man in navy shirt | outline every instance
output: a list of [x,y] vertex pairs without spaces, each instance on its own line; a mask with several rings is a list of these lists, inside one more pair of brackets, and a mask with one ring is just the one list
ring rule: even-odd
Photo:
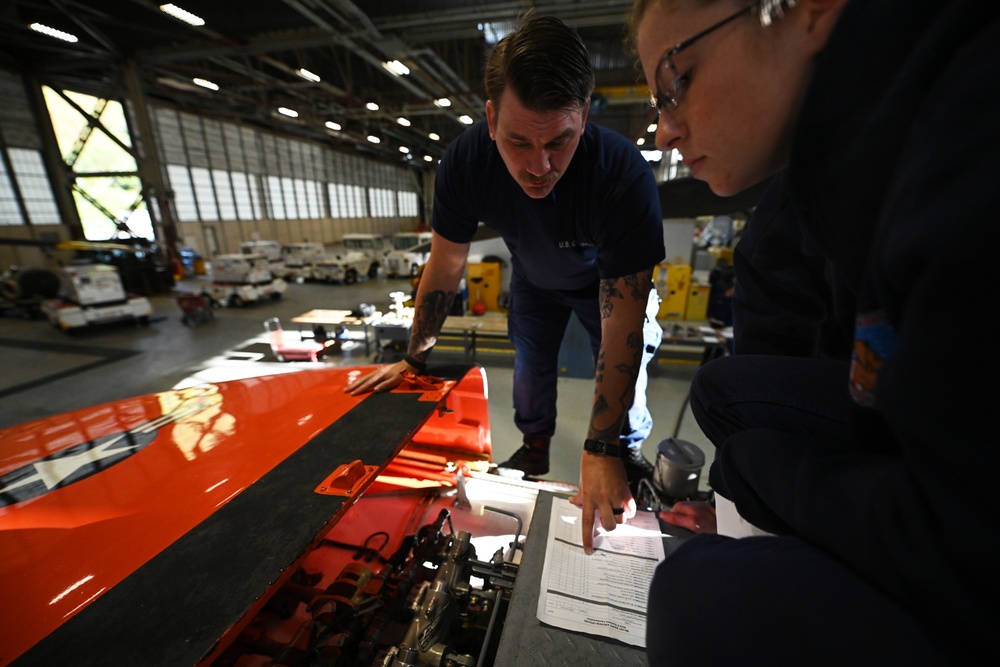
[[[496,45],[486,64],[487,121],[475,124],[448,147],[438,171],[432,220],[432,251],[418,288],[408,356],[402,361],[383,367],[346,388],[351,393],[389,390],[400,382],[402,373],[422,371],[457,291],[475,230],[481,221],[501,235],[512,254],[509,332],[515,351],[514,392],[515,422],[524,435],[524,444],[502,467],[520,469],[530,476],[547,474],[549,441],[555,430],[558,351],[570,316],[574,312],[590,336],[596,363],[595,394],[581,461],[580,494],[573,500],[583,508],[583,548],[591,552],[596,511],[606,531],[634,515],[635,505],[628,483],[653,473],[639,446],[652,427],[644,401],[635,401],[636,381],[650,355],[642,331],[650,300],[652,269],[665,255],[659,198],[651,168],[628,139],[586,121],[595,78],[587,51],[578,36],[557,18],[534,16]],[[641,408],[628,415],[634,401]]]

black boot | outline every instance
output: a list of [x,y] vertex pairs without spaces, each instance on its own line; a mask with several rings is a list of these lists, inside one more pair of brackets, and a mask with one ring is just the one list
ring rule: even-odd
[[654,468],[653,464],[645,458],[640,447],[629,448],[627,454],[621,459],[624,466],[630,488],[634,489],[641,479],[652,479]]
[[523,472],[526,477],[545,475],[549,472],[549,456],[550,438],[546,436],[538,436],[530,437],[526,436],[521,447],[505,462],[499,464],[498,468],[519,470]]

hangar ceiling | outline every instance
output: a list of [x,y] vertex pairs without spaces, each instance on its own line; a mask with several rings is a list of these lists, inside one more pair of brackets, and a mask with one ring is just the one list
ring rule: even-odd
[[[146,97],[191,111],[231,119],[328,142],[396,162],[414,160],[413,155],[439,157],[448,143],[466,127],[458,117],[482,118],[485,101],[481,80],[487,49],[527,10],[559,16],[582,35],[595,64],[597,83],[591,119],[630,138],[652,140],[646,129],[654,116],[633,58],[624,52],[624,21],[632,0],[551,0],[532,2],[478,2],[467,0],[180,0],[174,4],[205,21],[195,26],[165,13],[155,0],[12,0],[0,7],[0,64],[24,72],[41,83],[103,97],[123,98],[125,66],[134,64]],[[71,34],[79,40],[71,43],[28,28],[36,23]],[[401,63],[409,74],[394,75],[382,63]],[[196,84],[195,79],[211,82],[216,91]],[[298,114],[294,118],[277,111],[280,107]],[[302,69],[314,75],[318,80],[303,79]],[[367,140],[369,134],[382,139],[377,145]],[[379,105],[375,112],[366,107],[370,102]]]

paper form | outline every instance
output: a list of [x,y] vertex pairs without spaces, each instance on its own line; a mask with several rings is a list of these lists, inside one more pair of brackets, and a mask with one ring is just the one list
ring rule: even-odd
[[561,628],[615,639],[636,646],[645,647],[646,610],[648,590],[656,566],[664,557],[662,538],[655,512],[637,512],[636,516],[610,533],[601,530],[594,540],[594,553],[587,557],[582,548],[581,509],[564,498],[557,497],[553,500],[536,618],[542,622]]

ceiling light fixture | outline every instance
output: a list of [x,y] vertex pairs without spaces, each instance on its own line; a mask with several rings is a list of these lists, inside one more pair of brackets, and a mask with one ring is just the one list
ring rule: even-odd
[[304,68],[300,68],[294,71],[300,77],[309,81],[317,83],[321,81],[321,78],[316,74]]
[[219,90],[219,86],[213,82],[202,78],[194,78],[193,81],[196,85],[215,91]]
[[368,135],[367,138],[368,141],[374,144],[379,144],[381,140],[380,139],[379,137],[372,135]]
[[379,106],[377,103],[373,102],[369,102],[366,104],[366,108],[371,111],[377,111],[379,110]]
[[424,155],[423,159],[427,162],[432,162],[433,160],[432,156],[428,155]]
[[657,124],[655,123],[650,123],[647,128],[647,132],[651,133],[655,133],[657,130]]
[[72,34],[38,23],[33,23],[28,26],[31,29],[42,34],[71,43],[75,43],[79,41],[78,37]]
[[402,76],[410,74],[410,69],[398,60],[393,60],[391,61],[383,62],[382,65],[386,70],[396,76]]
[[467,125],[471,125],[474,121],[473,120],[470,116],[466,115],[458,116],[458,120],[462,123]]
[[292,109],[285,107],[279,107],[277,110],[279,114],[289,117],[294,118],[298,118],[298,112]]
[[404,146],[400,146],[398,150],[402,153],[408,154],[410,151],[409,147]]
[[641,137],[639,138],[638,138],[636,142],[637,146],[641,146],[645,144],[645,138]]
[[449,98],[440,98],[434,100],[434,104],[442,108],[451,106],[451,102]]
[[325,126],[331,130],[335,131],[339,131],[343,128],[341,125],[335,122],[331,121],[326,121]]
[[177,19],[194,26],[201,26],[205,24],[204,19],[192,13],[187,11],[172,3],[160,5],[160,10],[167,14],[172,16]]

